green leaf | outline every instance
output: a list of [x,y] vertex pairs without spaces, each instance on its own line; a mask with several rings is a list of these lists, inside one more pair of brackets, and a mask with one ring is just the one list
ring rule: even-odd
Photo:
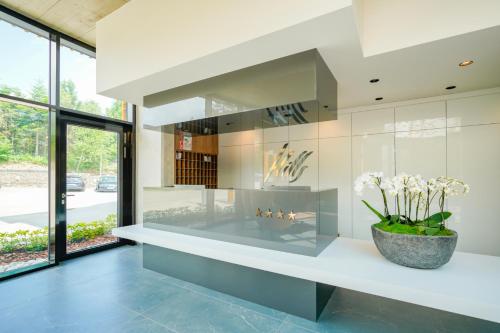
[[441,222],[449,218],[452,214],[449,212],[446,211],[442,213],[441,212],[433,214],[428,218],[424,221],[428,221],[426,222],[433,220],[431,221]]
[[424,226],[417,226],[418,234],[425,234],[427,228]]
[[390,215],[388,216],[389,220],[388,223],[391,224],[399,223],[401,222],[401,218],[400,215]]
[[425,231],[426,235],[432,236],[433,235],[437,234],[440,230],[440,228],[426,228]]
[[428,223],[428,227],[432,228],[436,228],[440,227],[441,223],[441,221],[433,220],[428,220],[427,223]]
[[382,221],[388,221],[386,217],[384,216],[374,208],[370,205],[364,200],[362,200],[362,202]]
[[390,215],[390,221],[393,222],[398,222],[400,219],[400,215]]

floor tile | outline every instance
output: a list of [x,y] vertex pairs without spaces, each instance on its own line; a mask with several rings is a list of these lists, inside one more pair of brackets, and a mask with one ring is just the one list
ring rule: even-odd
[[28,302],[37,297],[56,291],[58,288],[58,282],[61,277],[58,273],[55,267],[35,272],[30,274],[7,280],[0,282],[0,312],[7,307],[10,307]]
[[142,246],[126,246],[64,262],[59,266],[30,274],[17,278],[0,282],[0,332],[101,333],[189,333],[204,332],[315,333],[395,332],[414,333],[466,333],[470,332],[493,333],[500,332],[500,324],[493,323],[339,288],[333,294],[317,323],[290,315],[222,293],[170,277],[142,268]]
[[[314,333],[314,331],[309,330],[303,327],[295,325],[289,322],[283,322],[281,326],[279,328],[277,332],[278,333]],[[342,332],[337,332],[340,333]]]
[[106,327],[112,327],[128,320],[138,314],[116,304],[106,297],[100,297],[98,291],[89,292],[77,288],[61,290],[55,293],[48,294],[47,297],[39,297],[23,305],[8,308],[0,313],[0,321],[5,332],[36,332],[40,331],[61,332],[93,332],[100,331]]
[[127,322],[121,325],[116,326],[109,329],[106,333],[177,333],[173,331],[158,323],[139,314],[138,316]]
[[145,316],[154,320],[177,332],[183,333],[208,332],[226,332],[230,333],[239,332],[275,332],[281,324],[281,321],[262,315],[252,310],[233,304],[228,304],[214,299],[201,294],[184,289],[183,292],[175,294],[169,301],[169,305],[160,305],[143,314]]
[[218,300],[224,302],[228,303],[233,304],[247,308],[264,315],[269,316],[276,319],[283,320],[287,315],[287,314],[278,310],[274,309],[251,302],[220,292],[191,283],[185,282],[184,287],[192,291]]
[[172,298],[177,294],[182,293],[182,289],[176,286],[160,281],[151,281],[146,283],[142,281],[136,284],[134,283],[123,289],[114,299],[115,302],[129,309],[139,313],[143,313],[157,306],[163,306],[169,303]]

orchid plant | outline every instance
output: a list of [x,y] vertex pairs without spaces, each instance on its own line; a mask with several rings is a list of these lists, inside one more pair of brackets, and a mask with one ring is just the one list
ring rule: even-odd
[[[358,195],[362,195],[364,188],[378,188],[382,196],[384,207],[384,213],[379,212],[364,200],[361,201],[381,220],[378,226],[387,231],[403,233],[412,233],[428,235],[447,235],[445,222],[452,214],[445,210],[445,200],[449,197],[469,193],[470,187],[462,181],[454,178],[446,177],[433,178],[426,180],[419,175],[410,175],[403,173],[391,178],[385,176],[380,172],[367,172],[358,177],[355,182],[355,190]],[[390,196],[395,200],[394,214],[390,214],[388,203]],[[440,211],[431,215],[431,208],[436,199]]]

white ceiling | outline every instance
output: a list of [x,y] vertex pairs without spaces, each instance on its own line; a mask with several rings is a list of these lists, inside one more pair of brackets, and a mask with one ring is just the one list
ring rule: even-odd
[[50,27],[93,46],[96,46],[96,32],[95,27],[97,21],[124,5],[129,0],[0,0],[0,4],[38,21]]
[[375,0],[352,0],[359,32],[359,36],[365,56],[371,56],[443,39],[485,29],[500,25],[500,0],[481,0],[476,2],[451,0]]
[[[142,104],[143,96],[166,90],[253,65],[313,48],[319,50],[338,82],[338,108],[346,108],[428,97],[500,86],[500,17],[496,15],[496,26],[493,19],[482,25],[483,21],[476,17],[474,23],[466,27],[470,32],[465,33],[459,23],[467,13],[466,8],[460,8],[445,22],[458,28],[447,31],[447,38],[438,32],[433,38],[429,31],[440,32],[442,28],[436,16],[430,11],[428,23],[419,18],[420,25],[427,25],[424,36],[416,36],[415,25],[406,28],[409,38],[399,40],[397,45],[386,40],[395,37],[380,34],[374,39],[387,46],[382,49],[371,43],[369,55],[363,49],[363,40],[370,25],[362,22],[355,6],[348,6],[259,37],[221,45],[225,37],[224,32],[214,31],[204,36],[185,28],[180,40],[162,22],[169,22],[169,15],[184,15],[181,20],[198,28],[196,14],[191,11],[161,12],[156,19],[150,16],[150,25],[127,26],[128,16],[143,10],[149,14],[159,12],[158,2],[154,8],[141,1],[135,0],[100,22],[98,53],[98,88],[105,95]],[[193,48],[207,39],[221,44],[209,51]],[[385,30],[396,29],[402,23],[400,19],[379,23],[386,25]],[[474,65],[462,68],[457,65],[468,58],[474,60]],[[127,52],[125,46],[132,43],[137,46],[133,51]],[[167,55],[185,55],[180,59],[168,60]],[[373,77],[381,80],[375,84],[368,83]],[[256,20],[262,20],[262,13],[255,13]],[[393,5],[396,0],[383,0],[389,5]],[[494,2],[489,9],[496,8],[500,2]],[[118,30],[121,34],[119,44],[116,40]],[[456,86],[455,90],[445,90],[450,85]],[[383,97],[383,101],[374,101],[378,97]],[[430,5],[431,0],[420,0]],[[411,19],[411,13],[407,13],[406,19]],[[157,66],[151,70],[151,63]]]
[[[342,37],[333,44],[318,48],[339,83],[339,108],[344,108],[381,103],[392,102],[495,87],[500,86],[500,26],[477,31],[372,56],[364,57],[359,40],[357,28],[352,10],[348,9],[342,11],[345,16],[337,21],[336,29],[341,32]],[[474,64],[464,68],[457,66],[460,62],[468,59],[474,60]],[[368,81],[373,78],[379,78],[380,82],[373,84]],[[457,86],[453,91],[444,89],[451,85]],[[383,97],[382,101],[378,102],[373,99]]]

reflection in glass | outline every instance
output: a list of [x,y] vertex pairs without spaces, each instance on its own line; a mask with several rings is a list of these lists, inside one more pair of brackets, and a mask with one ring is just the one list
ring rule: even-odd
[[239,189],[231,190],[192,188],[144,188],[144,227],[182,233],[197,236],[306,255],[315,256],[337,236],[337,190],[333,189],[319,192],[312,192],[306,189],[294,189],[258,190]]
[[[398,131],[413,131],[424,130],[429,129],[442,128],[446,127],[446,121],[444,117],[439,117],[437,118],[432,118],[413,120],[396,122],[395,125]],[[386,125],[386,129],[390,130]],[[449,118],[447,121],[450,122]]]
[[49,198],[48,167],[49,143],[48,136],[49,132],[48,109],[0,101],[0,270],[0,276],[18,271],[29,266],[40,265],[48,262],[48,202]]
[[166,125],[180,122],[212,117],[216,117],[257,110],[264,110],[274,121],[276,125],[289,124],[288,116],[291,120],[290,124],[294,122],[300,125],[309,121],[303,116],[308,110],[301,105],[301,101],[316,101],[325,112],[322,113],[321,121],[336,119],[336,110],[337,102],[336,97],[337,83],[333,75],[317,50],[313,49],[213,77],[150,95],[144,97],[144,105],[153,117],[145,116],[145,125],[155,126]]
[[67,173],[66,177],[67,213],[67,252],[73,252],[105,244],[116,242],[116,238],[111,235],[111,229],[117,226],[118,196],[119,191],[118,182],[118,133],[102,130],[73,125],[67,125]]

